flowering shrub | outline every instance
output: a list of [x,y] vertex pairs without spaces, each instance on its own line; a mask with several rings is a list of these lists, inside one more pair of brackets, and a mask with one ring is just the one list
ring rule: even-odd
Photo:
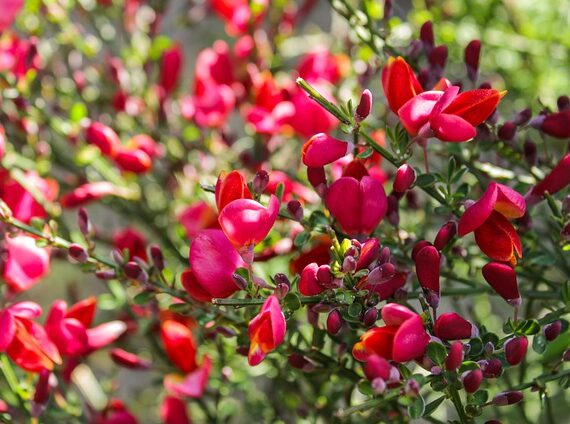
[[[415,28],[392,16],[393,1],[272,2],[261,0],[191,2],[126,0],[0,0],[0,194],[2,301],[0,312],[0,419],[4,422],[85,422],[103,424],[218,422],[401,422],[422,418],[430,422],[564,422],[570,412],[565,391],[570,385],[570,259],[570,152],[570,100],[561,94],[556,105],[508,97],[510,81],[479,65],[486,44],[476,38],[464,46],[463,63],[448,55],[448,44],[436,44],[441,25],[427,21]],[[314,8],[331,11],[345,31],[313,35],[306,25]],[[170,29],[195,26],[206,16],[220,32],[214,37],[169,37]],[[191,53],[187,41],[199,44],[199,52]]]

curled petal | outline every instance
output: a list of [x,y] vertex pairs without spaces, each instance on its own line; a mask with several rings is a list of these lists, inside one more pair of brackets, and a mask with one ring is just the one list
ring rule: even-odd
[[410,319],[418,315],[412,311],[408,308],[402,305],[395,303],[388,303],[382,308],[381,312],[382,318],[387,326],[397,326]]
[[218,211],[220,211],[228,204],[234,200],[241,199],[252,199],[252,196],[245,179],[242,174],[235,170],[228,173],[222,172],[219,176],[215,188],[215,198]]
[[361,341],[355,344],[352,352],[355,359],[363,361],[367,359],[368,356],[374,354],[390,360],[392,359],[393,351],[393,343],[395,334],[398,329],[398,326],[386,326],[384,327],[376,327],[369,330],[361,336]]
[[527,196],[529,198],[534,202],[537,198],[539,199],[543,197],[545,193],[554,194],[561,190],[570,184],[570,153],[564,156],[564,157],[543,180],[533,187]]
[[501,184],[497,184],[497,197],[494,209],[499,212],[507,218],[511,219],[520,218],[525,214],[526,208],[526,203],[523,196],[509,187]]
[[303,269],[299,282],[299,290],[303,295],[308,296],[312,296],[317,295],[324,291],[326,288],[319,283],[317,276],[317,271],[319,267],[316,263],[311,263]]
[[475,230],[475,239],[477,244],[485,254],[494,260],[499,261],[516,263],[515,251],[519,257],[522,257],[522,248],[519,236],[510,222],[504,216],[497,212],[493,212],[489,218],[485,223]]
[[253,318],[248,327],[248,331],[250,339],[250,347],[248,357],[248,362],[250,366],[258,365],[270,351],[274,350],[283,341],[286,330],[286,322],[277,297],[272,295],[267,298],[259,314]]
[[116,340],[127,330],[127,326],[125,322],[117,320],[107,322],[93,328],[87,330],[89,351],[95,351],[110,344]]
[[443,92],[437,91],[429,91],[420,94],[408,100],[398,111],[398,115],[402,124],[411,135],[417,135],[420,130],[429,120],[435,105],[443,94]]

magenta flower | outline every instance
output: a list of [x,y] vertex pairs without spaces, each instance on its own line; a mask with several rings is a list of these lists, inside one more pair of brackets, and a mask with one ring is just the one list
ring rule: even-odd
[[512,306],[516,307],[520,305],[522,301],[519,291],[515,272],[513,268],[507,264],[496,262],[492,262],[485,265],[482,269],[483,276],[492,288]]
[[220,226],[228,239],[233,245],[240,249],[249,248],[261,242],[267,235],[275,223],[279,210],[280,203],[276,196],[271,194],[267,208],[252,199],[239,199],[232,201],[225,206],[221,211],[218,219]]
[[27,290],[34,285],[49,272],[50,266],[50,256],[49,249],[36,246],[36,240],[30,236],[20,235],[12,238],[8,237],[2,243],[6,253],[2,272],[2,276],[11,292],[16,293]]
[[225,298],[239,290],[232,276],[236,269],[247,265],[221,230],[213,229],[201,230],[190,245],[189,261],[191,269],[186,271],[182,274],[182,284],[192,297],[201,301],[209,301],[213,298],[221,297]]
[[250,345],[248,357],[248,362],[250,366],[254,366],[262,362],[266,355],[277,347],[283,341],[286,330],[286,322],[277,297],[272,295],[267,298],[262,307],[260,313],[251,320],[248,327],[248,331],[250,340]]
[[24,4],[24,0],[0,0],[0,9],[2,12],[0,15],[0,32],[1,32],[10,27],[16,18],[16,17],[22,8]]
[[463,361],[464,355],[463,345],[461,341],[456,341],[452,343],[448,354],[445,361],[445,366],[448,371],[453,371],[460,367]]
[[170,94],[175,89],[178,82],[183,63],[183,53],[180,45],[177,43],[164,52],[161,60],[160,77],[160,85],[164,90],[165,94]]
[[339,224],[343,231],[350,235],[367,234],[372,233],[384,217],[386,213],[388,201],[382,184],[372,177],[366,175],[358,179],[351,176],[345,176],[340,178],[332,184],[327,190],[325,199],[326,205]]
[[514,337],[506,341],[504,345],[505,356],[508,363],[513,366],[517,365],[522,362],[526,354],[528,347],[528,338],[525,336],[517,336],[519,337]]
[[435,307],[439,304],[440,290],[440,255],[437,249],[431,245],[426,245],[421,248],[415,255],[416,274],[420,285],[426,294],[430,306]]
[[525,197],[526,201],[530,204],[536,203],[542,199],[545,193],[554,194],[563,189],[570,184],[570,153],[567,153],[544,179],[533,187]]
[[351,152],[354,147],[352,143],[339,140],[322,133],[320,133],[313,136],[303,145],[302,152],[302,160],[304,165],[315,168],[327,165],[343,157]]

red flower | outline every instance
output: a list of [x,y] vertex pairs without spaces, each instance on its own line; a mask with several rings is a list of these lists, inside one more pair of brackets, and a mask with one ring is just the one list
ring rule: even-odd
[[477,337],[479,333],[477,327],[470,322],[466,320],[458,314],[453,312],[445,313],[439,316],[436,321],[434,327],[434,335],[439,338],[446,341],[451,340],[468,339]]
[[178,82],[183,62],[183,53],[180,44],[176,43],[165,51],[162,56],[160,72],[160,85],[168,96],[175,88]]
[[302,159],[304,166],[316,168],[329,164],[339,159],[352,152],[354,147],[352,143],[339,140],[329,136],[323,133],[319,133],[310,138],[303,146],[302,151]]
[[563,189],[570,184],[570,154],[568,152],[544,179],[533,187],[525,197],[528,203],[533,204],[541,200],[546,192],[552,195]]
[[382,71],[382,84],[390,109],[396,114],[398,114],[399,109],[410,99],[423,92],[422,88],[413,71],[406,61],[401,57],[390,57],[387,64]]
[[475,230],[476,242],[484,253],[492,259],[503,262],[516,263],[515,253],[522,258],[522,249],[519,237],[509,220],[523,216],[526,210],[525,200],[520,194],[506,186],[497,183],[491,182],[483,196],[476,202],[466,209],[458,224],[458,235],[461,237]]
[[353,355],[357,360],[366,361],[367,356],[375,354],[387,359],[399,362],[405,362],[422,357],[430,340],[430,336],[426,333],[421,316],[401,305],[393,303],[389,303],[382,308],[381,313],[386,326],[372,328],[362,335],[359,342],[355,344],[352,351]]
[[147,260],[147,254],[146,247],[147,243],[146,240],[142,234],[133,228],[126,228],[123,230],[118,232],[113,235],[113,245],[121,252],[128,250],[129,255],[128,257],[131,261],[135,256],[145,261]]
[[228,173],[222,172],[218,177],[215,189],[215,196],[218,212],[222,211],[226,205],[235,200],[240,199],[252,199],[252,196],[245,179],[238,171],[235,170]]
[[512,267],[506,264],[497,262],[492,262],[485,265],[482,269],[483,276],[493,289],[512,306],[519,306],[521,303],[521,299],[515,272]]
[[254,366],[262,362],[266,355],[277,347],[283,341],[286,330],[286,322],[277,297],[272,295],[267,298],[262,307],[260,312],[250,322],[248,328],[250,343],[248,358],[248,362],[250,366]]

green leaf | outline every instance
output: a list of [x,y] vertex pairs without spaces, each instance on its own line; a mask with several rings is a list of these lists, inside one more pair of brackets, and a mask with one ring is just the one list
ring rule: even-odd
[[290,309],[291,311],[295,311],[301,308],[301,302],[297,294],[293,293],[288,293],[285,297],[283,301],[284,305]]
[[408,408],[408,412],[411,418],[413,419],[417,419],[422,417],[424,413],[425,409],[425,402],[422,396],[418,395],[411,404],[410,404]]
[[427,347],[427,355],[436,365],[441,366],[444,364],[445,359],[447,355],[447,351],[445,347],[441,344],[436,342],[430,342]]
[[555,339],[549,343],[547,345],[542,358],[542,363],[550,363],[559,360],[564,352],[570,345],[570,332],[565,333],[561,334]]
[[473,394],[472,396],[473,404],[478,405],[482,405],[488,401],[489,395],[487,391],[485,390],[480,390]]
[[541,334],[537,334],[533,339],[532,347],[534,351],[540,354],[541,354],[545,351],[546,347],[546,338]]
[[366,159],[372,156],[372,155],[374,151],[370,146],[363,151],[357,155],[357,159]]
[[147,303],[154,297],[155,293],[152,291],[143,291],[135,296],[133,299],[133,303],[137,305],[143,305]]
[[355,303],[357,302],[353,303],[349,306],[348,311],[349,316],[354,318],[359,317],[362,311],[362,305],[359,303]]
[[302,231],[295,237],[294,244],[297,247],[301,247],[308,242],[311,236],[311,234],[310,233],[306,231]]
[[423,415],[424,417],[429,416],[445,401],[446,397],[447,396],[442,396],[427,404],[425,407]]
[[478,369],[480,368],[478,363],[473,361],[464,361],[460,367],[459,369],[459,373],[464,373],[462,372]]
[[78,103],[74,103],[70,110],[70,118],[72,122],[78,123],[89,114],[87,108],[84,103],[76,102]]
[[564,302],[567,306],[570,306],[570,280],[569,280],[562,284],[562,298]]
[[422,174],[418,176],[416,180],[415,185],[421,187],[428,187],[434,184],[436,180],[435,176],[431,174]]
[[540,330],[540,325],[536,319],[529,319],[531,320],[526,320],[518,322],[515,329],[515,334],[526,335],[532,335],[537,334]]

